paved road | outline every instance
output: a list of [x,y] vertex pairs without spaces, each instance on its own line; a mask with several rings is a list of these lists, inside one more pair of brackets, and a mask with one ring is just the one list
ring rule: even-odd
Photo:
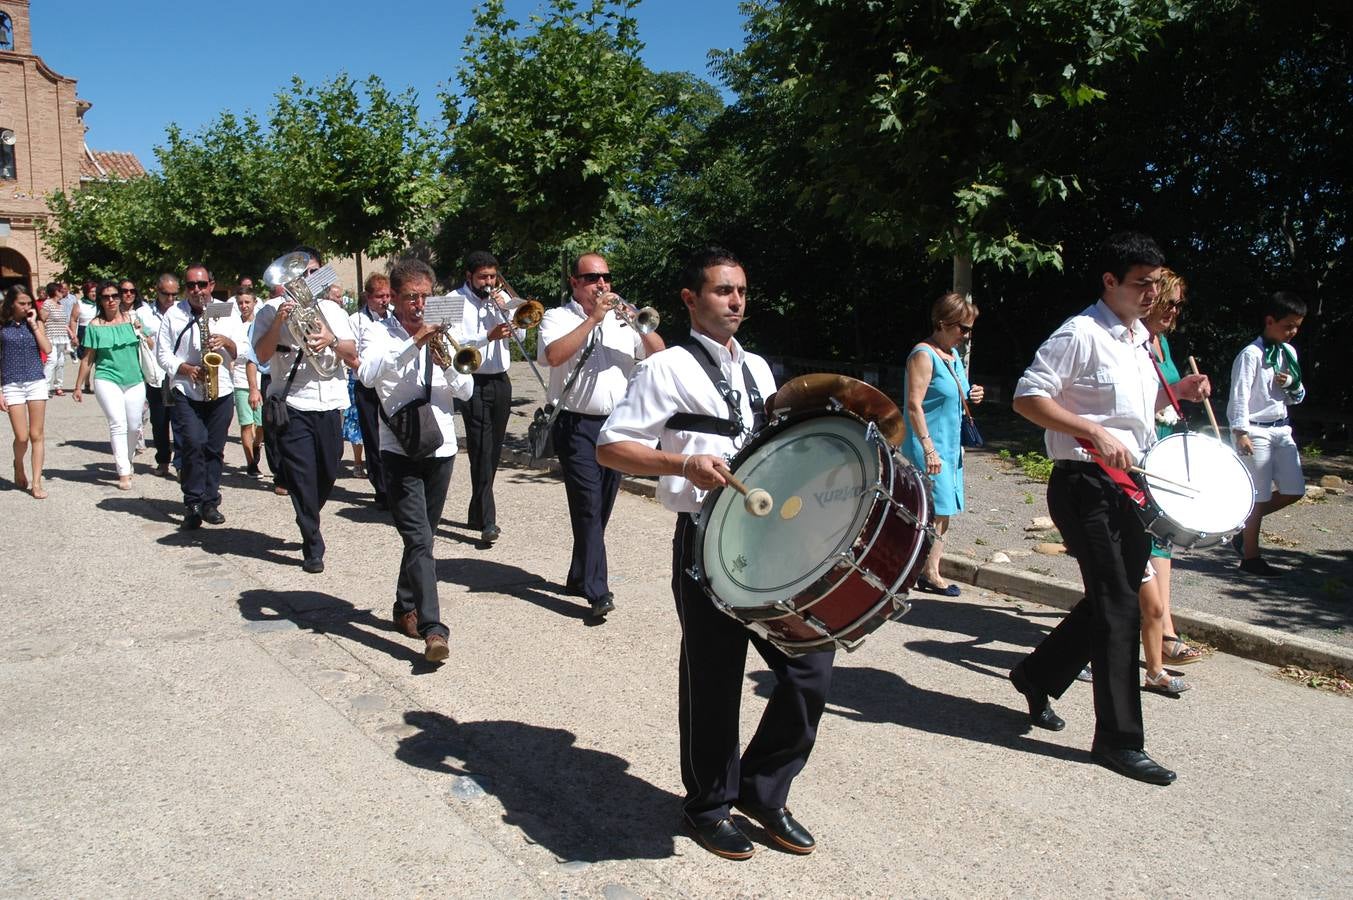
[[[1169,789],[1136,784],[1090,764],[1091,694],[1077,683],[1057,705],[1070,724],[1062,734],[1030,733],[1004,673],[1057,618],[1057,611],[971,589],[960,601],[922,600],[903,622],[878,631],[858,652],[841,658],[817,750],[790,803],[821,841],[819,853],[801,860],[765,847],[748,863],[718,861],[676,833],[675,624],[667,583],[671,519],[647,499],[621,494],[611,532],[618,609],[604,626],[587,627],[581,605],[558,592],[569,549],[562,487],[549,476],[509,469],[501,478],[502,542],[482,550],[452,521],[443,526],[437,548],[445,617],[452,630],[452,659],[434,670],[387,623],[399,550],[396,533],[365,505],[366,484],[345,479],[325,515],[328,572],[304,575],[288,503],[233,474],[226,489],[226,525],[180,536],[176,484],[138,475],[132,493],[116,491],[96,405],[52,407],[48,501],[0,490],[0,514],[15,536],[0,594],[0,760],[0,895],[17,897],[222,895],[653,896],[1041,895],[1346,896],[1353,878],[1350,702],[1275,678],[1270,667],[1221,655],[1191,669],[1195,690],[1177,700],[1144,695],[1150,750],[1181,774]],[[745,728],[752,728],[768,678],[758,663],[746,679]],[[457,519],[468,499],[460,471],[447,510]]]

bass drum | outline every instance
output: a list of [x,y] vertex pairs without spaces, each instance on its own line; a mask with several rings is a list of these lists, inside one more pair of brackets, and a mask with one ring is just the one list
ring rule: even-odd
[[933,543],[932,508],[926,479],[892,447],[873,424],[842,408],[785,416],[756,434],[729,465],[734,475],[749,486],[769,491],[775,503],[768,517],[752,516],[734,489],[724,487],[707,495],[697,520],[697,565],[690,571],[720,609],[791,655],[838,648],[852,650],[881,623],[899,617],[911,606],[907,596]]

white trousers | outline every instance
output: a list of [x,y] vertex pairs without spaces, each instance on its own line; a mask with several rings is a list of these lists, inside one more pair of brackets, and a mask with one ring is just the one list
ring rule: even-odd
[[95,378],[93,384],[95,396],[109,424],[110,442],[118,476],[133,474],[131,459],[135,448],[142,435],[142,417],[145,404],[145,384],[140,382],[127,388],[107,380]]
[[68,342],[58,343],[54,342],[52,351],[49,355],[45,367],[45,376],[51,393],[64,388],[65,365],[70,346]]

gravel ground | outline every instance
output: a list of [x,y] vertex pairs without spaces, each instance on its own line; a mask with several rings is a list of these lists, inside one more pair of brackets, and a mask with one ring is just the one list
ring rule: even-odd
[[[1328,456],[1305,462],[1308,483],[1315,483],[1321,474],[1341,474],[1350,490],[1316,502],[1302,501],[1264,520],[1262,543],[1265,559],[1286,572],[1279,578],[1259,578],[1238,572],[1238,559],[1228,546],[1176,554],[1172,578],[1172,607],[1227,617],[1345,646],[1353,646],[1353,486],[1353,458]],[[999,550],[1010,556],[1014,567],[1066,581],[1080,582],[1079,569],[1073,557],[1034,554],[1033,547],[1046,539],[1046,530],[1026,530],[1036,517],[1047,517],[1046,485],[1027,478],[1013,461],[999,459],[999,448],[1025,448],[1038,438],[1030,425],[987,406],[981,415],[989,447],[970,452],[966,459],[967,511],[954,519],[946,552],[988,560]],[[522,448],[531,413],[539,405],[542,392],[528,368],[518,362],[513,369],[514,406],[509,426],[509,445]]]

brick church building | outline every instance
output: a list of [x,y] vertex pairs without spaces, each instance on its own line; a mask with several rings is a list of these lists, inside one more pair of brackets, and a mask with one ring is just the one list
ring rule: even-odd
[[0,291],[14,283],[24,283],[32,291],[53,280],[62,267],[50,259],[37,231],[37,224],[49,217],[45,197],[55,190],[74,191],[82,181],[139,177],[146,172],[133,154],[91,151],[86,145],[83,115],[92,105],[77,96],[76,80],[54,72],[33,50],[28,0],[0,0]]

